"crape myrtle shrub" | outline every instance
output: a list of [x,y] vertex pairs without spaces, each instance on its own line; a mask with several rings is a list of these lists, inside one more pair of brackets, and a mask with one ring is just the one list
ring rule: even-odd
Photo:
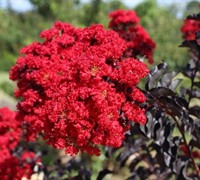
[[[16,155],[21,146],[25,148],[26,141],[34,140],[39,136],[44,137],[47,143],[59,149],[65,149],[66,153],[75,154],[81,151],[96,155],[100,154],[98,145],[108,146],[102,152],[108,161],[118,164],[112,167],[106,164],[100,169],[97,175],[98,180],[102,179],[108,174],[115,174],[125,167],[129,169],[129,176],[125,179],[200,179],[199,165],[200,129],[200,108],[198,103],[194,103],[194,99],[199,100],[200,88],[199,76],[200,72],[200,54],[199,31],[195,30],[194,39],[186,39],[181,46],[190,48],[192,58],[181,74],[177,72],[167,72],[167,65],[164,61],[149,72],[145,64],[134,58],[136,55],[127,55],[127,44],[126,40],[113,31],[105,31],[101,25],[94,25],[90,27],[81,29],[58,21],[50,30],[43,31],[40,36],[45,39],[43,43],[36,42],[22,49],[16,64],[11,70],[10,75],[11,79],[17,81],[18,89],[15,94],[22,99],[18,104],[18,112],[15,120],[20,126],[23,138],[14,150],[7,148],[11,155],[20,159],[24,159]],[[49,168],[40,170],[45,172],[45,179],[92,179],[92,170],[84,165],[84,159],[75,157],[64,163],[59,159]],[[136,86],[148,73],[148,76],[144,90],[139,90]],[[200,21],[199,14],[186,18],[190,20]],[[189,87],[184,86],[185,79],[190,81]],[[31,162],[36,165],[37,154]],[[118,11],[125,15],[126,12]],[[77,174],[73,175],[75,170]]]

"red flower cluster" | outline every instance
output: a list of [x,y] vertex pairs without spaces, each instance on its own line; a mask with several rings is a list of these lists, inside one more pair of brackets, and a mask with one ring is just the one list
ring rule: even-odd
[[[194,159],[195,158],[200,159],[200,152],[196,150],[192,150],[191,153]],[[190,155],[186,146],[184,145],[183,144],[180,148],[183,152],[185,156],[189,156]]]
[[183,38],[187,40],[195,40],[195,33],[199,31],[200,31],[200,21],[192,19],[187,19],[183,21],[185,22],[184,23],[182,27],[181,26],[181,31],[183,34]]
[[35,153],[27,151],[25,151],[20,157],[12,156],[11,156],[2,162],[0,164],[0,179],[3,180],[21,180],[23,177],[30,178],[30,177],[33,173],[33,168],[35,164],[35,161],[39,162],[41,161],[40,158],[39,158],[35,160]]
[[6,107],[2,108],[0,108],[0,158],[0,163],[4,162],[6,158],[7,159],[10,158],[11,154],[10,152],[16,147],[19,142],[21,133],[20,125],[18,121],[15,120],[15,112],[12,111]]
[[146,120],[144,109],[141,109],[137,104],[145,102],[145,97],[141,91],[136,87],[140,80],[148,74],[147,66],[143,63],[133,58],[123,58],[123,54],[126,49],[126,45],[116,32],[110,30],[106,31],[101,25],[96,25],[86,28],[75,28],[68,24],[61,22],[57,22],[51,29],[43,31],[39,36],[45,39],[44,43],[35,42],[21,50],[23,56],[19,57],[16,64],[12,69],[10,73],[10,79],[18,81],[18,89],[16,93],[17,98],[21,96],[22,100],[18,105],[18,120],[23,119],[29,127],[28,132],[37,133],[42,133],[47,142],[57,148],[65,148],[67,154],[75,154],[81,151],[86,151],[90,154],[100,155],[99,145],[119,147],[124,139],[124,134],[129,127],[129,120],[145,124]]
[[28,162],[34,158],[35,154],[31,152],[25,152],[19,157],[15,156],[13,153],[14,150],[18,144],[20,140],[21,132],[20,126],[20,122],[16,121],[15,119],[16,113],[10,110],[6,107],[4,108],[0,108],[0,160],[0,179],[5,180],[10,180],[10,179],[14,180],[18,180],[22,178],[23,177],[29,177],[32,173],[32,162]]
[[138,24],[139,20],[139,18],[134,11],[130,10],[127,11],[123,10],[117,10],[110,13],[109,16],[111,20],[109,24],[109,28],[110,28],[117,32],[120,36],[122,38],[126,41],[127,49],[125,53],[125,57],[129,57],[146,56],[149,62],[149,63],[153,63],[153,52],[156,46],[154,42],[150,37],[143,27]]

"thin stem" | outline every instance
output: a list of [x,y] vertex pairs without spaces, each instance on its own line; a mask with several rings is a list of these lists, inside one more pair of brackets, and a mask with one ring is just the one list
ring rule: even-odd
[[199,168],[196,164],[191,150],[190,149],[185,136],[184,132],[183,132],[179,123],[176,118],[172,116],[172,117],[176,123],[179,130],[181,134],[185,145],[187,149],[188,154],[189,153],[191,160],[196,172],[200,179],[200,172]]

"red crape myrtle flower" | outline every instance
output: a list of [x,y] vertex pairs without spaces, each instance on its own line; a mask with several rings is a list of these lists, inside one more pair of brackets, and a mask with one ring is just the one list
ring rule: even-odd
[[20,180],[24,177],[28,178],[28,180],[33,173],[33,169],[36,162],[40,162],[41,160],[41,159],[36,157],[35,153],[28,151],[24,151],[20,157],[17,157],[13,155],[11,156],[7,159],[0,163],[0,179],[3,180]]
[[98,155],[100,154],[99,145],[118,147],[121,145],[125,133],[129,127],[128,122],[132,121],[145,124],[146,120],[144,109],[141,109],[137,104],[145,102],[145,97],[141,91],[136,87],[140,80],[148,74],[147,66],[143,63],[133,58],[123,58],[123,54],[126,49],[125,42],[121,39],[117,33],[111,30],[106,30],[100,25],[93,25],[87,28],[75,28],[66,23],[60,22],[56,22],[52,28],[41,33],[40,37],[45,39],[43,43],[36,42],[22,49],[21,52],[22,56],[19,57],[16,64],[10,72],[10,78],[17,81],[18,89],[15,96],[23,98],[18,105],[19,112],[17,116],[19,120],[23,119],[28,128],[27,132],[34,134],[41,133],[49,144],[56,148],[62,149],[65,148],[66,152],[72,155],[80,151]]
[[9,108],[5,107],[4,108],[0,108],[0,158],[0,163],[4,161],[9,158],[10,158],[11,154],[11,151],[16,147],[19,142],[21,133],[20,124],[19,122],[15,120],[16,113],[10,110]]
[[[186,156],[190,156],[190,155],[186,146],[185,145],[181,145],[180,148],[183,152],[184,155]],[[194,159],[195,158],[200,159],[200,152],[196,150],[192,150],[191,153]]]
[[183,34],[183,38],[187,40],[195,40],[195,33],[199,31],[200,31],[200,21],[193,19],[185,19],[184,22],[183,26],[181,27],[181,31]]
[[139,18],[134,11],[130,10],[117,10],[110,13],[109,16],[111,20],[109,24],[109,28],[110,28],[117,32],[120,36],[122,38],[126,41],[127,49],[125,52],[125,57],[131,57],[146,56],[149,62],[149,63],[153,63],[153,53],[156,46],[154,42],[150,37],[143,27],[138,24],[139,22]]
[[18,157],[14,151],[18,144],[20,140],[21,134],[21,128],[20,121],[15,120],[16,114],[16,113],[12,111],[8,108],[6,107],[2,107],[4,108],[0,108],[0,179],[3,180],[19,180],[23,177],[25,177],[29,178],[33,171],[32,170],[33,162],[35,162],[35,160],[33,161],[30,159],[34,159],[35,155],[33,152],[24,152]]

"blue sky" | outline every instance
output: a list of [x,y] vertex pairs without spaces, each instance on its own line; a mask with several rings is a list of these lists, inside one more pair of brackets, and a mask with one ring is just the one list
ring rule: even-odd
[[[22,12],[24,11],[31,10],[32,8],[32,7],[28,0],[0,0],[0,7],[1,7],[5,8],[8,4],[9,1],[11,8],[12,6],[12,9]],[[181,8],[185,8],[183,7],[190,1],[192,0],[157,0],[160,6],[161,5],[169,5],[173,3],[179,4]],[[144,1],[142,0],[120,0],[123,2],[128,6],[131,8]],[[90,0],[82,0],[82,2],[87,2]]]
[[0,0],[0,7],[3,7],[4,8],[8,6],[8,3],[12,8],[13,9],[21,12],[25,11],[33,9],[32,8],[32,6],[28,0]]

